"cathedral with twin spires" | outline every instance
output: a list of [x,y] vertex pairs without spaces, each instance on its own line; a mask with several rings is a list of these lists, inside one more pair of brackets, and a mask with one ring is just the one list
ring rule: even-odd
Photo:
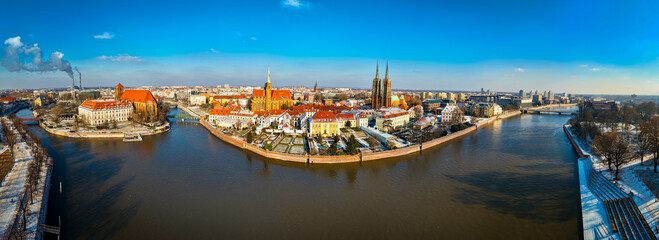
[[371,103],[372,109],[377,109],[389,107],[392,107],[392,98],[391,81],[388,74],[388,61],[387,59],[386,72],[384,80],[379,78],[379,66],[376,62],[376,75],[373,80],[372,95]]

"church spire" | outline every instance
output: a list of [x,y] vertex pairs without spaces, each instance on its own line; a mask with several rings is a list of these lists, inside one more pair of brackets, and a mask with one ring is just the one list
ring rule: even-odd
[[376,60],[376,79],[379,79],[379,60]]
[[386,68],[386,72],[385,79],[389,79],[388,72],[388,57],[387,59]]
[[268,76],[267,83],[270,83],[270,67],[268,67]]

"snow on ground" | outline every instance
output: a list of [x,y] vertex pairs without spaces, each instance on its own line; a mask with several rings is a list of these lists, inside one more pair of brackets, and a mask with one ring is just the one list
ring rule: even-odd
[[16,144],[15,162],[15,163],[12,169],[6,177],[0,188],[0,231],[2,231],[0,234],[4,235],[13,223],[18,212],[19,200],[25,189],[25,185],[27,177],[27,170],[29,162],[33,159],[26,149],[26,144],[23,142]]
[[[625,164],[621,168],[619,176],[620,180],[614,183],[624,191],[624,192],[633,194],[633,198],[652,230],[657,234],[656,228],[657,229],[659,222],[659,203],[656,198],[649,189],[638,177],[633,170],[642,169],[648,166],[647,163],[643,166],[640,165],[640,158]],[[608,171],[608,167],[600,161],[598,165],[604,176],[611,180],[614,178],[614,172]]]
[[580,159],[578,162],[579,180],[581,196],[582,216],[584,235],[584,240],[605,239],[619,239],[617,234],[611,234],[611,226],[606,215],[606,211],[602,201],[595,195],[591,192],[587,185],[587,181],[583,164],[585,163]]
[[[640,165],[640,158],[631,161],[621,166],[620,175],[619,173],[620,180],[616,181],[613,181],[615,175],[615,166],[612,166],[614,170],[610,171],[608,170],[608,166],[599,158],[590,152],[581,142],[577,140],[578,145],[586,152],[591,155],[594,170],[601,172],[603,176],[627,193],[633,193],[633,198],[650,227],[656,235],[659,222],[659,204],[658,200],[638,177],[634,174],[634,169],[640,169],[644,167]],[[586,226],[584,222],[584,232],[586,228]],[[649,159],[647,156],[643,159]]]
[[[26,190],[27,173],[29,164],[33,159],[31,151],[26,143],[19,138],[18,141],[23,141],[17,143],[15,147],[14,166],[0,186],[0,236],[4,236],[10,228],[16,221],[19,216],[19,200]],[[34,199],[28,206],[28,214],[26,228],[26,235],[27,239],[34,239],[41,236],[36,234],[39,222],[41,217],[45,217],[45,212],[41,212],[44,203],[44,191],[48,187],[47,183],[51,173],[48,165],[52,162],[49,160],[43,167],[40,180],[37,187],[38,190],[33,195]]]

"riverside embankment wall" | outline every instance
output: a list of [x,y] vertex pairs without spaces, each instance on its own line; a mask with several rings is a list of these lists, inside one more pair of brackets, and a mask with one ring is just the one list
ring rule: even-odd
[[379,160],[383,159],[399,157],[422,152],[423,151],[443,144],[470,134],[474,132],[479,128],[492,124],[494,121],[520,115],[520,111],[514,111],[484,120],[473,126],[458,132],[445,136],[420,144],[411,145],[406,147],[390,150],[378,152],[368,152],[355,155],[327,156],[299,155],[274,152],[263,149],[238,139],[232,137],[223,133],[202,119],[200,122],[207,130],[220,139],[232,145],[242,149],[247,150],[267,158],[284,161],[306,163],[318,163],[327,164],[348,163]]
[[568,128],[568,125],[564,125],[563,128],[567,136],[575,151],[579,156],[581,159],[586,158],[590,156],[585,150],[583,150],[574,138],[571,132]]

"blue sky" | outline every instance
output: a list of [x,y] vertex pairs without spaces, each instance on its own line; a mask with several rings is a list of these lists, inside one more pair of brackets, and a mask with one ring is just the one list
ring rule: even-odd
[[[283,0],[259,1],[217,1],[213,3],[192,0],[173,3],[158,1],[70,1],[63,3],[56,1],[13,1],[2,3],[4,10],[0,17],[0,41],[18,36],[26,47],[38,43],[46,58],[54,51],[63,52],[64,58],[83,73],[83,86],[111,86],[119,82],[128,86],[153,85],[261,85],[265,80],[267,66],[271,66],[274,86],[311,85],[317,81],[320,86],[368,88],[374,74],[376,58],[383,65],[386,58],[390,59],[390,75],[395,89],[435,89],[476,90],[482,88],[503,91],[552,89],[557,92],[631,94],[659,94],[659,17],[656,13],[659,3],[655,1],[620,2],[616,1],[324,1]],[[0,88],[61,87],[71,84],[66,73],[59,72],[12,72],[0,67]]]

